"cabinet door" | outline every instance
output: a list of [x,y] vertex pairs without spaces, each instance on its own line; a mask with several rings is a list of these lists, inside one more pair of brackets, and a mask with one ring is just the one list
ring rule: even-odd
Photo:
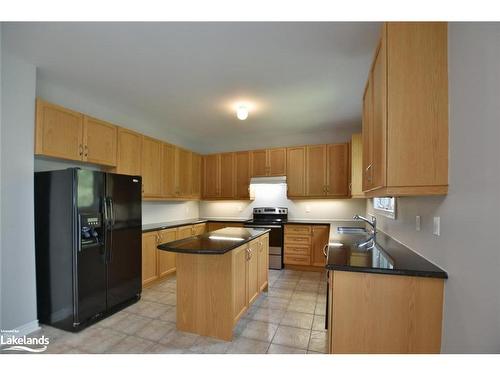
[[84,129],[83,134],[84,154],[83,160],[92,163],[111,166],[116,166],[117,142],[117,127],[113,125],[97,119],[88,116],[84,116]]
[[162,144],[161,174],[162,178],[161,183],[162,196],[168,198],[175,197],[176,187],[176,173],[175,158],[176,146],[169,144]]
[[[174,272],[176,268],[176,254],[172,252],[168,252],[157,249],[158,265],[158,273],[160,278]],[[159,243],[166,243],[171,242],[176,240],[176,229],[166,229],[158,232],[159,238]]]
[[222,198],[234,198],[234,187],[235,181],[234,174],[235,176],[234,159],[234,153],[224,153],[220,155],[220,181],[219,196]]
[[142,285],[150,283],[158,278],[157,259],[158,232],[149,232],[143,234],[142,241]]
[[386,186],[386,144],[387,122],[387,98],[386,55],[385,38],[382,38],[380,47],[374,61],[372,75],[373,92],[372,96],[373,100],[372,105],[372,130],[371,134],[372,140],[372,147],[371,174],[372,188],[377,188]]
[[131,175],[141,175],[142,144],[142,135],[122,128],[118,128],[117,153],[117,173]]
[[211,155],[207,155],[203,157],[203,196],[206,198],[214,198],[218,197],[219,189],[219,178],[220,174],[219,170],[220,164],[220,154],[213,154]]
[[192,153],[192,168],[191,191],[191,197],[198,199],[201,197],[201,155],[194,153]]
[[186,238],[193,236],[192,224],[188,226],[185,226],[177,228],[177,238],[178,240]]
[[236,198],[249,199],[250,173],[250,152],[235,152],[236,178]]
[[351,145],[351,193],[350,191],[352,197],[363,197],[362,180],[362,134],[352,134]]
[[233,285],[233,321],[235,322],[245,313],[248,304],[247,289],[247,245],[244,245],[232,250]]
[[83,115],[56,105],[48,103],[38,99],[36,103],[36,126],[35,153],[39,155],[43,155],[72,160],[82,160],[83,154]]
[[326,258],[323,253],[324,247],[328,244],[329,238],[330,227],[326,225],[313,225],[312,228],[312,253],[311,262],[313,266],[319,266],[324,267],[326,263]]
[[176,148],[176,195],[179,197],[188,197],[191,193],[192,162],[191,161],[192,153],[186,149]]
[[200,235],[205,233],[206,232],[207,224],[205,223],[200,223],[202,224],[197,224],[193,225],[193,235]]
[[142,169],[143,195],[146,197],[157,197],[161,196],[161,170],[162,142],[143,136],[142,147]]
[[258,239],[249,242],[249,252],[247,265],[248,269],[248,304],[250,305],[257,298],[260,291],[260,287],[258,277],[258,261],[259,243]]
[[370,73],[367,86],[364,94],[363,101],[362,133],[362,142],[363,146],[362,155],[362,183],[363,191],[371,190],[373,185],[372,182],[372,141],[373,140],[372,133],[373,132],[372,125],[372,82],[371,75]]
[[286,161],[287,157],[286,148],[278,148],[274,149],[268,149],[268,175],[273,176],[286,176],[286,168],[287,166]]
[[315,145],[313,146],[307,146],[306,161],[306,196],[326,196],[326,172],[327,158],[326,145]]
[[268,267],[269,258],[269,235],[267,234],[259,238],[258,261],[258,283],[260,291],[264,290],[268,284],[268,272],[269,266]]
[[256,150],[250,151],[251,157],[251,177],[257,177],[268,176],[267,150]]
[[287,149],[287,185],[288,189],[287,194],[290,197],[301,197],[305,196],[306,182],[305,184],[306,176],[306,147],[294,147]]
[[343,144],[331,144],[327,146],[327,158],[328,156],[327,165],[327,196],[338,197],[347,197],[349,194],[349,145],[345,143]]

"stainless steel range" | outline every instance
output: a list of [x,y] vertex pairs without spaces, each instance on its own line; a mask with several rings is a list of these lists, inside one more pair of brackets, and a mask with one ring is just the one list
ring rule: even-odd
[[270,229],[269,244],[269,269],[283,269],[283,257],[284,225],[287,221],[288,215],[288,209],[283,207],[260,207],[253,209],[253,219],[246,221],[244,225],[245,227],[256,228],[263,228]]

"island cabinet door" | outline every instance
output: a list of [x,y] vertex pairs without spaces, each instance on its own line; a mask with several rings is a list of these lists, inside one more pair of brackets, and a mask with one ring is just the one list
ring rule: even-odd
[[142,286],[150,283],[158,278],[157,257],[157,247],[159,238],[158,236],[158,232],[148,232],[143,234],[142,241]]
[[248,305],[252,304],[257,297],[260,291],[260,287],[258,277],[258,263],[259,243],[259,239],[249,242],[248,259],[247,263],[248,267]]
[[258,283],[260,291],[265,290],[268,284],[268,277],[269,243],[269,235],[267,234],[260,237],[259,240],[258,263]]
[[191,225],[187,226],[184,226],[177,228],[177,238],[178,240],[190,237],[193,235],[193,226]]
[[[174,272],[176,269],[176,254],[172,252],[168,252],[157,249],[158,271],[159,277],[163,277]],[[159,243],[166,243],[170,242],[175,241],[177,237],[176,233],[176,229],[166,229],[158,232],[159,236]]]
[[248,246],[244,245],[232,251],[233,273],[233,322],[236,323],[241,316],[245,313],[248,304],[247,291],[247,262],[248,254],[247,250]]

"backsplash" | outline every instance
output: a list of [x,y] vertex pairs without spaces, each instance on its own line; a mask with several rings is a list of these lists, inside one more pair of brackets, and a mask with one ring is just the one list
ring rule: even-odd
[[142,206],[142,224],[148,224],[169,221],[197,218],[199,217],[199,205],[197,201],[185,201],[153,202],[143,201]]
[[272,206],[287,207],[289,210],[289,219],[311,219],[336,221],[351,220],[354,214],[364,214],[366,211],[366,199],[345,199],[289,200],[286,195],[287,185],[283,183],[281,184],[256,184],[251,186],[255,199],[251,201],[201,201],[199,204],[199,211],[200,217],[209,218],[217,217],[222,218],[250,218],[254,207]]

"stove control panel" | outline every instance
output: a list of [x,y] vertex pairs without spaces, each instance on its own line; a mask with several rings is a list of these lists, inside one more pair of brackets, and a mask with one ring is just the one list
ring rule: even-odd
[[253,211],[254,214],[268,214],[283,215],[287,215],[288,211],[288,209],[283,207],[262,207],[258,208],[254,208]]

